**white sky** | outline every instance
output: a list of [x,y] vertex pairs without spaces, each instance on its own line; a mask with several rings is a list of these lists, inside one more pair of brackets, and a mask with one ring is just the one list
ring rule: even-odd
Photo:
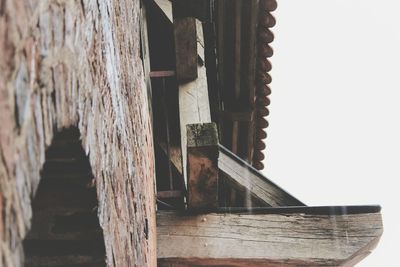
[[398,259],[400,232],[400,216],[397,207],[400,203],[400,14],[400,1],[396,0],[324,0],[280,0],[278,9],[274,14],[277,19],[277,25],[274,29],[275,37],[272,75],[273,79],[267,145],[265,174],[308,205],[381,204],[385,231],[378,248],[357,266],[366,267],[400,267]]

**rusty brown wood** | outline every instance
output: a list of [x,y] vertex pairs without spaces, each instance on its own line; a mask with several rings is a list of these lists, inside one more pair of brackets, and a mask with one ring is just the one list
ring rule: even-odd
[[218,141],[217,128],[215,123],[206,123],[202,124],[195,124],[187,125],[187,166],[188,188],[188,209],[210,209],[218,206]]

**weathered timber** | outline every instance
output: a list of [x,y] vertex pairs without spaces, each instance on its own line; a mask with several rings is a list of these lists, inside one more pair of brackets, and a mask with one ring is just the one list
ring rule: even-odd
[[[187,139],[186,125],[198,123],[207,123],[211,122],[211,117],[208,93],[206,70],[205,66],[197,65],[198,71],[198,78],[191,82],[179,84],[179,116],[180,120],[181,142],[182,159],[186,159]],[[202,40],[203,32],[201,27],[197,27],[197,39]],[[183,173],[185,182],[187,182],[186,171],[186,160],[183,160]],[[197,54],[200,54],[199,44],[197,44],[198,49]]]
[[[221,214],[216,213],[193,215],[170,212],[157,212],[157,253],[159,266],[321,266],[353,266],[373,250],[382,234],[382,222],[380,213],[329,214],[307,214],[307,207],[303,207],[298,213],[279,211],[283,214],[259,214],[239,213],[231,214],[227,213]],[[329,210],[329,206],[324,209]]]
[[261,203],[267,206],[304,206],[304,204],[286,192],[281,188],[268,179],[255,169],[249,164],[238,157],[221,145],[219,145],[220,153],[219,152],[218,166],[221,171],[225,174],[227,179],[231,186],[242,192],[247,192]]
[[[149,69],[147,64],[143,69],[140,51],[140,1],[40,1],[8,0],[0,2],[0,118],[0,217],[0,266],[14,267],[23,265],[23,253],[22,242],[31,226],[32,217],[31,200],[35,196],[41,176],[40,171],[45,160],[45,151],[52,142],[55,133],[72,126],[80,128],[76,135],[82,142],[85,154],[89,156],[97,191],[90,194],[97,195],[99,221],[104,234],[107,266],[156,266],[155,200],[153,140],[145,76]],[[75,149],[72,145],[63,151],[57,151],[58,155],[72,154]],[[143,58],[146,65],[146,51]],[[68,178],[64,175],[60,179]]]
[[175,47],[176,57],[176,68],[177,78],[179,82],[187,82],[195,80],[198,76],[198,71],[197,66],[198,58],[196,36],[196,23],[195,18],[189,17],[183,18],[175,18],[173,22],[174,30]]
[[189,209],[210,209],[218,207],[218,137],[216,123],[206,123],[204,124],[195,124],[187,125],[187,177],[188,199],[187,201]]
[[[219,150],[218,167],[227,181],[229,185],[235,189],[234,194],[236,194],[236,190],[246,195],[257,204],[264,206],[305,206],[305,204],[295,198],[278,186],[249,164],[238,157],[221,145],[219,145]],[[179,173],[182,173],[181,149],[172,146],[170,150],[171,153],[170,158],[172,163]],[[159,144],[165,153],[166,153],[166,148],[165,144]]]

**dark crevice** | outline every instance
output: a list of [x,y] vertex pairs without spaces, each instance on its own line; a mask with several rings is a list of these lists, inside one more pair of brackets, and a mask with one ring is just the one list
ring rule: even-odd
[[96,189],[93,185],[93,176],[88,158],[85,154],[79,139],[80,135],[78,129],[72,128],[56,134],[52,144],[46,152],[46,160],[41,173],[41,181],[37,192],[32,204],[33,213],[32,228],[24,242],[25,262],[25,267],[102,266],[106,266],[105,259],[105,250],[103,234],[99,222],[97,214],[97,203]]

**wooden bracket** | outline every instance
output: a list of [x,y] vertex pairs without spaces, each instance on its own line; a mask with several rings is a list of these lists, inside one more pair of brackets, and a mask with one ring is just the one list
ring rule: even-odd
[[219,153],[217,127],[215,123],[206,123],[202,124],[193,124],[187,125],[187,168],[188,190],[188,209],[200,209],[204,210],[218,207],[218,157]]

